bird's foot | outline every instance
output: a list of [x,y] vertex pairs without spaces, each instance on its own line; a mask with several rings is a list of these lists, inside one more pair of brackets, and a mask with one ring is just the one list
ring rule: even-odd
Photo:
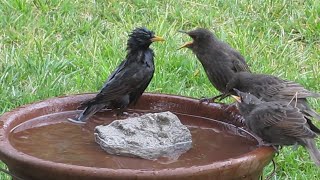
[[224,94],[220,94],[220,95],[209,98],[202,97],[199,101],[200,101],[200,103],[206,102],[207,104],[212,103],[213,103],[218,99],[220,101],[224,99],[229,96],[229,94],[223,93]]
[[86,122],[85,121],[81,121],[77,119],[67,118],[68,121],[79,124],[85,124]]
[[278,153],[278,149],[279,150],[281,146],[274,144],[262,141],[259,141],[258,147],[263,147],[268,146],[274,148]]
[[202,103],[210,104],[212,101],[212,99],[211,98],[207,98],[203,97],[199,99],[199,102]]
[[122,111],[118,111],[117,113],[116,111],[116,115],[115,113],[116,118],[120,119],[124,119],[128,117],[129,117],[130,114],[127,112]]
[[128,115],[130,117],[139,117],[140,115],[141,114],[135,112]]

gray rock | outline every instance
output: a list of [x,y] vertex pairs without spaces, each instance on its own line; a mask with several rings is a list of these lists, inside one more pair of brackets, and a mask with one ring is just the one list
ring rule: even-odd
[[192,145],[192,138],[189,129],[181,123],[177,116],[170,112],[162,112],[160,113],[151,113],[136,117],[130,118],[123,120],[116,120],[108,125],[100,125],[95,128],[95,141],[108,153],[112,154],[135,157],[139,157],[152,160],[161,157],[166,157],[172,160],[176,160],[183,153],[189,150]]

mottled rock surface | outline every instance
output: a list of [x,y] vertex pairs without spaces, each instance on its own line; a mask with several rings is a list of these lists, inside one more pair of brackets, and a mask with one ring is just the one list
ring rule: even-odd
[[136,117],[130,118],[123,120],[115,120],[110,124],[105,126],[101,125],[95,128],[95,141],[107,152],[111,154],[136,157],[137,156],[146,159],[156,159],[160,157],[166,157],[175,160],[183,153],[189,150],[192,145],[192,139],[191,134],[187,127],[182,124],[181,123],[177,116],[170,112],[163,112],[159,113],[151,113]]

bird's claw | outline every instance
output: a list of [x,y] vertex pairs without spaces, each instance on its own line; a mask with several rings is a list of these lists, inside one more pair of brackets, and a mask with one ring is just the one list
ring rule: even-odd
[[130,114],[127,112],[122,111],[117,111],[119,112],[116,112],[115,116],[117,117],[115,118],[122,119],[127,118]]
[[68,121],[79,124],[84,124],[87,122],[83,121],[79,121],[78,119],[67,118]]
[[270,147],[274,148],[278,153],[279,147],[279,146],[274,144],[265,142],[263,141],[259,141],[258,147],[267,147],[265,146]]
[[209,104],[213,101],[212,100],[211,98],[206,98],[202,97],[199,101],[200,103],[204,103]]

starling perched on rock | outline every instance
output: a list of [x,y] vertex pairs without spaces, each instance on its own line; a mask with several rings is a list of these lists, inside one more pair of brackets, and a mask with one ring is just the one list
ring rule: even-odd
[[161,41],[165,40],[161,37],[156,36],[152,31],[145,28],[137,28],[129,35],[129,39],[127,43],[127,53],[126,57],[116,69],[109,77],[99,93],[92,99],[82,104],[85,108],[76,120],[68,119],[71,121],[78,123],[85,123],[87,119],[88,119],[97,112],[104,108],[113,109],[117,109],[121,114],[130,104],[134,104],[138,100],[149,84],[153,76],[155,68],[154,67],[154,54],[153,50],[149,48],[152,42]]
[[312,159],[318,167],[320,164],[320,153],[316,146],[315,139],[317,135],[314,131],[311,130],[304,116],[298,108],[292,106],[287,104],[282,101],[265,102],[259,99],[253,95],[248,93],[244,93],[239,91],[235,89],[234,91],[239,95],[234,97],[238,102],[237,104],[239,109],[245,120],[246,126],[256,135],[262,139],[265,143],[269,145],[282,146],[286,146],[298,144],[306,148],[308,151]]
[[277,77],[270,75],[258,74],[254,74],[246,72],[239,72],[231,79],[226,88],[226,92],[236,95],[233,88],[237,89],[243,92],[249,93],[264,101],[268,102],[273,101],[282,101],[287,104],[291,104],[291,106],[296,107],[301,111],[307,120],[312,130],[320,134],[320,130],[316,126],[311,123],[311,117],[320,120],[320,115],[314,110],[309,106],[306,98],[310,97],[319,98],[320,94],[311,92],[299,84],[291,81],[283,80]]
[[[188,32],[180,31],[190,36],[193,40],[192,42],[188,42],[179,48],[188,48],[192,50],[201,63],[210,81],[214,87],[222,93],[224,93],[227,84],[236,72],[241,72],[243,71],[247,72],[251,72],[247,64],[244,59],[239,52],[232,48],[227,44],[221,41],[215,37],[213,33],[208,30],[201,28],[196,29]],[[210,99],[212,101],[221,96],[217,96]]]

